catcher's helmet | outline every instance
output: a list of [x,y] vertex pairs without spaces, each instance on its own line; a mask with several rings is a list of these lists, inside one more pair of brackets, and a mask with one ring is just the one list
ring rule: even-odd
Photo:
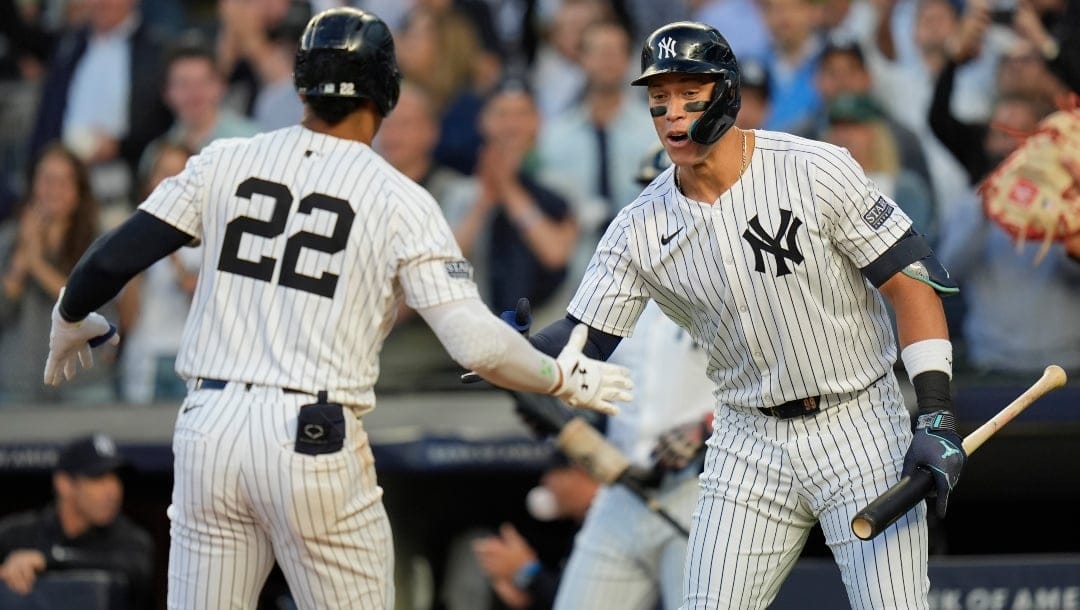
[[294,69],[294,81],[297,92],[309,97],[365,98],[372,101],[381,115],[386,116],[396,104],[400,93],[401,74],[396,62],[393,38],[387,25],[373,13],[351,8],[336,8],[320,12],[309,21],[300,39]]
[[733,125],[740,106],[740,85],[739,68],[734,54],[725,38],[715,28],[701,23],[685,21],[668,24],[657,29],[646,40],[641,53],[641,74],[631,85],[647,85],[651,77],[663,74],[696,74],[714,78],[716,82],[711,101],[702,114],[689,129],[689,136],[693,141],[704,144],[710,144],[716,141]]

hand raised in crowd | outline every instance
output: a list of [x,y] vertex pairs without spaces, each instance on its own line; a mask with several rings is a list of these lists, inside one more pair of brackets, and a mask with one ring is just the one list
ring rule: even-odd
[[1030,42],[1038,49],[1043,56],[1052,59],[1056,52],[1050,53],[1050,49],[1057,49],[1055,41],[1044,25],[1038,13],[1029,0],[1017,0],[1016,11],[1013,22],[1013,29],[1016,33]]
[[0,579],[14,592],[20,595],[28,595],[32,590],[38,574],[46,568],[46,558],[40,551],[29,549],[13,551],[0,567]]
[[951,60],[958,64],[962,64],[976,57],[980,52],[985,35],[991,23],[991,16],[985,0],[974,0],[968,3],[960,22],[958,34],[947,42],[947,51]]

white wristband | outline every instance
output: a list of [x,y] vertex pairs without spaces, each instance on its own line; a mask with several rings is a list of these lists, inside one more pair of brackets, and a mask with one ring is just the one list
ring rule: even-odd
[[914,379],[918,374],[928,371],[943,371],[952,379],[952,343],[947,339],[927,339],[910,344],[901,351],[901,358],[910,379]]

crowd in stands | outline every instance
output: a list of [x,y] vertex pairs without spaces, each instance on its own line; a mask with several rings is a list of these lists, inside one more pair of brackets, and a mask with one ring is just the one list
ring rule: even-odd
[[[627,85],[637,72],[640,43],[654,27],[678,19],[703,20],[726,34],[742,67],[742,128],[776,129],[825,140],[846,148],[872,179],[910,215],[957,277],[965,295],[947,306],[958,349],[958,372],[1027,375],[1053,361],[1080,372],[1080,239],[1057,244],[1038,265],[981,213],[977,185],[1068,93],[1080,91],[1080,0],[783,0],[353,0],[350,4],[379,13],[393,28],[404,82],[400,105],[387,119],[374,147],[397,168],[435,194],[473,267],[484,299],[495,311],[512,308],[519,297],[529,296],[542,322],[560,315],[608,221],[641,191],[633,176],[657,144],[642,92]],[[297,36],[312,13],[344,2],[337,0],[0,0],[0,403],[174,400],[184,389],[171,370],[195,276],[198,249],[187,248],[145,272],[106,313],[119,322],[124,340],[116,352],[102,351],[95,372],[74,385],[48,391],[40,382],[51,309],[67,274],[95,237],[127,216],[154,185],[180,170],[185,159],[218,138],[240,137],[295,124],[302,110],[290,77]],[[384,353],[382,388],[412,390],[440,375],[452,386],[458,372],[417,318],[404,311]]]

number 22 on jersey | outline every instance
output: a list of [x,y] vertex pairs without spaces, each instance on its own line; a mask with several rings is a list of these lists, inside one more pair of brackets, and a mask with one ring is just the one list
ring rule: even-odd
[[[239,257],[240,243],[245,233],[264,238],[275,238],[284,232],[294,196],[286,185],[253,177],[243,181],[238,187],[235,196],[250,200],[253,195],[262,195],[271,199],[274,207],[271,219],[264,220],[242,215],[230,221],[227,226],[219,258],[218,270],[268,282],[272,282],[278,258],[263,255],[258,261],[246,260]],[[278,278],[279,285],[304,291],[333,299],[339,275],[325,271],[316,277],[301,273],[296,269],[302,247],[333,255],[345,249],[355,213],[347,201],[319,193],[310,193],[299,201],[298,214],[311,214],[316,208],[335,214],[333,230],[329,236],[303,231],[295,233],[287,239]]]

